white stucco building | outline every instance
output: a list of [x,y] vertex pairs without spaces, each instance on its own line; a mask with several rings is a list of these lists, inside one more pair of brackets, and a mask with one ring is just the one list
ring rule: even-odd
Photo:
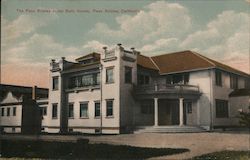
[[120,43],[114,48],[110,49],[105,47],[102,54],[92,53],[76,59],[76,62],[69,62],[63,57],[58,61],[52,60],[50,71],[49,102],[47,112],[47,118],[43,120],[42,128],[46,132],[72,132],[95,133],[116,134],[133,131],[138,128],[146,129],[140,126],[151,126],[150,129],[167,129],[167,126],[183,127],[188,126],[195,128],[210,130],[216,127],[225,126],[238,126],[237,116],[239,107],[245,110],[249,108],[249,95],[246,95],[247,98],[231,102],[229,95],[232,91],[243,88],[249,88],[249,75],[238,70],[203,56],[195,52],[189,51],[185,51],[167,54],[151,57],[143,56],[133,48],[130,50],[125,50]]

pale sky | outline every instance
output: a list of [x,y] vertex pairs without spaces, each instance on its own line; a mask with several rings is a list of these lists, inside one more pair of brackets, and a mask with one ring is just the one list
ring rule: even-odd
[[[92,0],[87,1],[73,0],[3,0],[1,6],[1,83],[32,86],[37,85],[41,87],[48,87],[49,81],[49,63],[52,58],[58,59],[64,55],[68,60],[73,60],[78,57],[94,51],[101,52],[103,45],[111,47],[121,42],[125,48],[134,47],[145,55],[150,56],[185,50],[192,50],[213,59],[229,65],[249,74],[249,11],[250,3],[245,0],[171,0],[162,1],[142,0],[135,1],[129,0],[108,0],[104,1]],[[130,12],[121,12],[125,10],[130,10]],[[109,13],[104,11],[109,9]]]

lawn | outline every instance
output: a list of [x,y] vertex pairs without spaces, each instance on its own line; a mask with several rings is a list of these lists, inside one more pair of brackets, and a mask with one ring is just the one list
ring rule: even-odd
[[221,151],[223,152],[218,152],[207,154],[192,158],[192,160],[249,160],[250,158],[250,152],[248,151]]
[[96,144],[88,144],[88,140],[82,139],[75,142],[51,142],[47,141],[21,140],[1,140],[2,152],[1,154],[3,158],[17,157],[22,158],[42,158],[49,159],[47,158],[60,159],[127,159],[131,160],[138,159],[143,159],[160,156],[176,154],[186,152],[190,150],[186,149],[182,149],[160,148],[151,148],[135,147],[123,145]]

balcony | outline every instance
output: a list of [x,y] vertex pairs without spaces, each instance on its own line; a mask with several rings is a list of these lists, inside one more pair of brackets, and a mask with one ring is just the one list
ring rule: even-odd
[[146,85],[134,86],[134,92],[136,96],[136,98],[150,98],[154,97],[163,98],[169,98],[171,99],[183,97],[184,98],[197,99],[201,94],[199,88],[199,86],[183,84],[157,84],[153,85]]

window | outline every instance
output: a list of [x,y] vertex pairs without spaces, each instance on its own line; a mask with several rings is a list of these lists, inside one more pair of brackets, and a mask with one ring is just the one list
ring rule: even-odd
[[190,114],[192,113],[192,102],[184,102],[185,108],[186,108],[186,112]]
[[150,79],[149,75],[146,75],[138,74],[137,78],[138,76],[138,84],[143,85],[149,84],[150,80]]
[[7,116],[10,116],[10,108],[7,108]]
[[53,82],[52,86],[53,91],[54,90],[58,90],[58,75],[57,77],[53,77],[53,81],[52,84]]
[[179,74],[167,75],[166,80],[166,84],[188,84],[189,82],[189,73],[182,73],[184,74]]
[[95,102],[95,117],[99,117],[100,115],[100,102]]
[[228,101],[224,100],[220,100],[216,99],[216,118],[227,118],[228,116]]
[[68,116],[69,118],[73,118],[74,116],[74,104],[73,103],[69,103],[68,108]]
[[80,117],[85,118],[89,117],[88,116],[88,103],[86,102],[84,103],[80,103]]
[[112,116],[113,116],[113,100],[107,100],[106,103],[106,115],[107,117]]
[[95,73],[93,74],[83,75],[72,77],[69,79],[69,83],[68,86],[69,88],[82,87],[94,85],[99,85],[100,83],[100,73]]
[[222,86],[222,76],[221,71],[217,70],[215,72],[216,85],[218,86]]
[[1,108],[1,116],[4,116],[4,108]]
[[13,107],[13,116],[16,116],[16,107]]
[[230,74],[230,88],[233,89],[238,89],[238,77],[235,75],[234,74]]
[[125,83],[132,83],[132,68],[130,67],[125,66]]
[[153,102],[154,101],[146,100],[142,102],[141,105],[141,113],[144,114],[153,114],[154,112],[154,106]]
[[56,119],[57,117],[58,107],[57,109],[57,104],[52,104],[52,118]]
[[113,68],[107,68],[106,71],[106,83],[113,83],[114,82],[113,75]]

